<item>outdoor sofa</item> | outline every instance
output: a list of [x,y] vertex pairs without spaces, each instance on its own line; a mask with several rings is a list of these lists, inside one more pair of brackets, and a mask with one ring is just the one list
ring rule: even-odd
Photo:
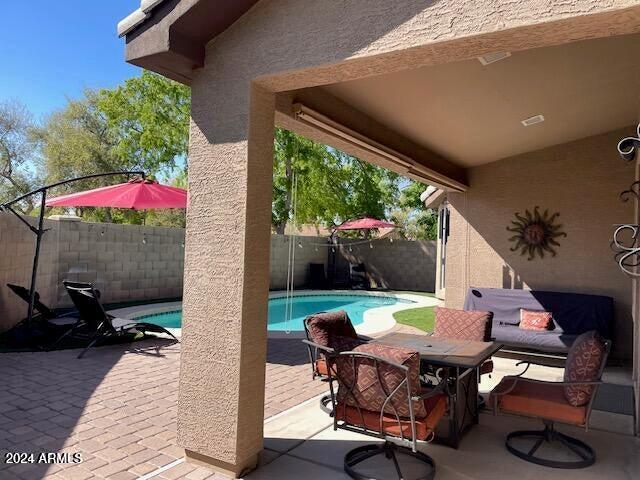
[[[613,319],[613,299],[607,296],[545,291],[472,287],[468,290],[464,310],[489,311],[493,313],[491,336],[495,341],[504,344],[505,349],[526,350],[556,354],[566,354],[577,337],[581,334],[594,329],[605,339],[610,339]],[[527,330],[519,327],[521,309],[550,312],[553,316],[550,328],[544,331]]]

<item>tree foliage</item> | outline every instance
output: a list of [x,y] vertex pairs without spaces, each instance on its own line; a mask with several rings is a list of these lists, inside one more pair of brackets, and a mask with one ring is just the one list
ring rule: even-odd
[[[38,135],[48,182],[97,173],[140,170],[151,176],[162,176],[169,181],[173,178],[186,178],[185,163],[188,141],[189,103],[189,93],[187,88],[153,73],[144,71],[141,76],[130,79],[116,89],[87,90],[81,99],[69,101],[66,107],[51,114],[38,131]],[[101,208],[83,208],[76,211],[88,220],[122,223],[142,223],[148,220],[153,224],[165,221],[172,225],[184,224],[184,212],[161,214]],[[84,181],[67,186],[66,190],[76,191],[98,187],[105,184],[105,178]],[[177,167],[182,159],[182,168]]]
[[96,107],[100,111],[113,138],[112,153],[122,160],[135,159],[139,166],[151,172],[172,171],[177,167],[177,160],[186,158],[188,146],[188,134],[190,110],[190,92],[188,87],[151,72],[144,70],[141,76],[126,80],[124,84],[114,89],[103,89],[96,94]]
[[[386,218],[388,208],[397,199],[399,178],[397,174],[365,162],[339,151],[317,143],[282,129],[276,129],[274,166],[272,213],[272,222],[274,230],[278,233],[283,233],[286,225],[294,223],[298,226],[307,224],[331,227],[348,219],[367,216],[378,218]],[[297,196],[297,205],[294,218],[293,203],[294,191]]]
[[[34,145],[31,136],[31,131],[33,127],[31,115],[24,105],[16,101],[0,102],[0,202],[7,201],[31,191],[34,187],[37,175],[29,167],[29,162],[33,160]],[[28,214],[34,209],[33,199],[28,198],[14,207]]]

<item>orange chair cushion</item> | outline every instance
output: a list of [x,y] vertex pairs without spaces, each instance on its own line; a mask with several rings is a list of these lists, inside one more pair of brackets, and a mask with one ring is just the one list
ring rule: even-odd
[[571,406],[564,397],[564,389],[562,385],[541,384],[528,381],[524,379],[519,379],[511,391],[503,395],[496,395],[496,393],[507,391],[513,386],[514,379],[505,378],[494,388],[488,404],[494,406],[496,399],[499,410],[504,412],[582,426],[586,423],[586,406]]
[[[337,420],[354,426],[363,427],[371,431],[396,437],[412,439],[413,438],[410,419],[404,417],[400,417],[400,423],[394,415],[385,413],[382,419],[382,432],[380,428],[380,412],[361,409],[343,404],[337,405]],[[415,419],[417,440],[427,440],[447,410],[447,396],[442,393],[423,400],[424,407],[427,412],[426,416],[420,419]]]
[[[319,375],[323,376],[328,377],[329,374],[326,361],[324,358],[320,358],[316,360],[316,373]],[[335,377],[335,366],[333,370],[332,369],[332,373]]]

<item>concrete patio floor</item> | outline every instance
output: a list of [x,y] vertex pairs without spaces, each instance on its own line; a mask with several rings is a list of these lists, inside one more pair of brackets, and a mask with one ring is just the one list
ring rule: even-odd
[[[589,443],[597,453],[597,463],[584,470],[558,470],[527,463],[508,453],[504,447],[504,440],[507,433],[516,430],[541,428],[541,422],[518,417],[482,414],[479,425],[475,427],[464,437],[458,450],[434,443],[420,446],[421,450],[433,457],[436,463],[438,480],[494,480],[499,479],[538,480],[543,479],[556,480],[604,480],[634,480],[640,478],[640,438],[592,430],[586,434],[583,429],[561,426],[559,430]],[[265,425],[265,450],[261,467],[247,476],[247,480],[297,480],[304,476],[305,480],[349,479],[343,470],[343,458],[345,453],[358,446],[377,442],[374,438],[340,430],[334,431],[330,419],[318,409],[314,401],[294,409]],[[382,478],[395,478],[391,463],[380,460],[367,466],[369,472],[374,471]]]
[[[83,463],[10,465],[0,462],[0,480],[78,479],[103,478],[119,480],[142,478],[202,480],[225,478],[207,469],[184,462],[183,451],[176,443],[177,396],[180,346],[166,339],[156,338],[132,344],[95,348],[80,360],[76,360],[77,350],[49,352],[0,354],[3,388],[0,392],[0,456],[7,452],[38,452],[82,453]],[[342,456],[359,442],[372,440],[342,431],[333,432],[330,419],[319,409],[317,396],[327,391],[326,383],[311,380],[306,350],[298,338],[270,338],[268,345],[265,400],[265,445],[261,468],[249,475],[249,479],[300,479],[303,471],[307,480],[323,477],[342,478]],[[503,448],[504,433],[539,424],[522,419],[483,415],[480,423],[463,442],[459,451],[436,445],[425,446],[439,464],[438,479],[531,478],[544,474],[546,478],[640,478],[640,440],[634,437],[596,431],[575,433],[596,448],[599,458],[597,465],[578,474],[542,469],[514,459]],[[631,418],[623,415],[594,412],[592,427],[628,433]],[[496,368],[491,378],[484,376],[480,391],[489,391],[503,375],[520,371],[514,360],[494,358]],[[529,372],[532,376],[552,380],[562,377],[562,369],[534,366]]]
[[[176,422],[180,345],[158,338],[127,345],[94,348],[81,360],[76,359],[78,350],[49,352],[0,354],[1,389],[0,397],[0,480],[37,480],[42,478],[82,480],[92,478],[133,479],[183,458],[183,451],[176,443]],[[269,339],[268,362],[266,366],[265,417],[270,417],[325,391],[326,385],[311,379],[306,350],[298,339]],[[79,464],[41,464],[9,465],[4,462],[4,453],[9,452],[55,452],[82,453],[83,461]],[[197,479],[214,478],[212,472],[186,464],[181,464],[155,477]]]

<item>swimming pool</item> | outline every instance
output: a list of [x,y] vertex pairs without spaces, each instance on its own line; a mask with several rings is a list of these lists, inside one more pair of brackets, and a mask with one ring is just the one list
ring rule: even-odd
[[[268,331],[304,331],[303,320],[309,315],[323,311],[346,310],[354,326],[363,323],[365,311],[376,308],[401,304],[412,304],[414,301],[388,296],[333,294],[331,295],[298,295],[291,298],[292,304],[292,318],[289,322],[285,321],[287,300],[283,297],[270,299],[268,303]],[[181,328],[182,310],[175,310],[166,312],[140,316],[135,317],[140,321],[146,321],[170,328]]]

